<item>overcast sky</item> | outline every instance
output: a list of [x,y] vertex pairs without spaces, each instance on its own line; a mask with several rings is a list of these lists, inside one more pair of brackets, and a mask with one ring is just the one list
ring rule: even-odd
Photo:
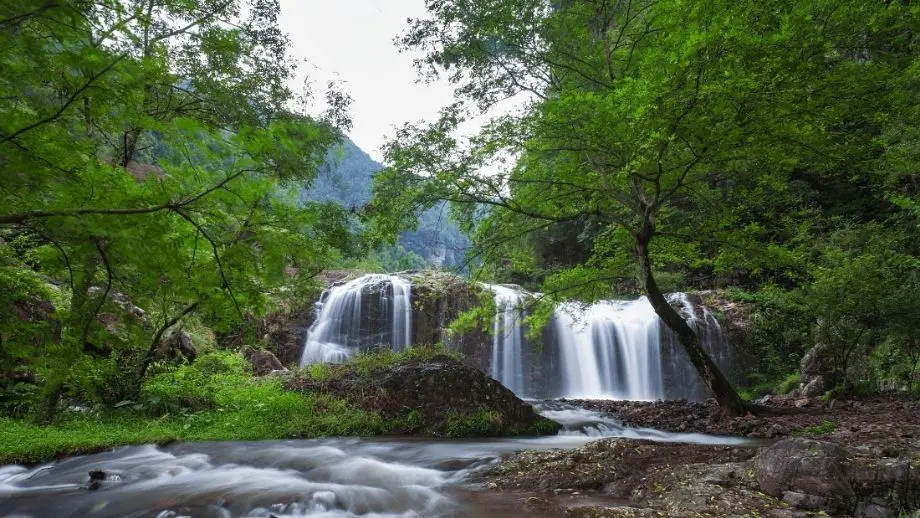
[[396,126],[408,121],[432,120],[440,108],[452,102],[452,90],[446,82],[430,85],[415,83],[417,75],[412,65],[413,55],[399,53],[392,40],[403,31],[408,17],[422,17],[425,13],[423,0],[282,0],[282,26],[291,37],[293,54],[298,60],[306,59],[310,63],[301,65],[301,71],[307,74],[320,92],[329,79],[340,80],[354,101],[350,110],[353,123],[351,139],[375,159],[381,160],[380,147]]

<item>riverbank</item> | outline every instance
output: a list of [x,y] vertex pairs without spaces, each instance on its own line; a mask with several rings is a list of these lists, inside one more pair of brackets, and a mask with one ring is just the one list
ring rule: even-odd
[[33,464],[69,456],[98,452],[118,446],[145,444],[167,444],[179,441],[209,441],[295,439],[336,436],[341,437],[406,436],[463,438],[555,434],[559,425],[535,413],[532,407],[484,374],[439,351],[419,348],[396,353],[359,354],[352,363],[316,366],[300,371],[277,371],[265,376],[252,376],[241,355],[225,352],[152,375],[137,401],[126,401],[115,408],[72,406],[50,425],[39,425],[25,419],[0,418],[0,464]]
[[520,505],[542,515],[601,517],[702,516],[760,516],[790,518],[820,515],[886,518],[915,515],[920,505],[920,403],[892,396],[832,402],[775,398],[763,401],[763,415],[724,419],[714,403],[673,402],[577,401],[578,405],[606,414],[628,425],[674,432],[710,433],[751,437],[752,443],[744,446],[723,446],[665,443],[631,439],[603,439],[572,450],[525,451],[511,455],[473,479],[486,491],[528,496],[520,499]]
[[652,428],[673,432],[692,432],[719,435],[731,435],[755,438],[780,438],[790,436],[798,436],[840,441],[847,444],[854,443],[906,448],[920,440],[920,402],[900,396],[881,396],[825,401],[819,398],[799,398],[768,396],[759,401],[759,413],[735,418],[723,418],[716,402],[661,401],[653,402],[595,400],[573,400],[569,402],[582,407],[607,414],[627,425]]

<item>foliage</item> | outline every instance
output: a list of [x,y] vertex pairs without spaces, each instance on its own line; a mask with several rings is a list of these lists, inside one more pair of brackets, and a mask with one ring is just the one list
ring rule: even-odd
[[789,373],[777,387],[777,394],[787,394],[798,388],[801,382],[801,373],[797,372]]
[[284,392],[277,381],[239,388],[234,397],[228,397],[220,408],[208,411],[167,415],[153,421],[126,410],[111,410],[99,415],[68,415],[52,425],[41,426],[22,420],[0,417],[0,463],[35,463],[66,455],[85,454],[123,445],[173,442],[177,440],[198,441],[287,439],[326,436],[362,436],[386,433],[388,429],[379,417],[351,406],[341,400],[323,395],[307,395]]
[[[829,352],[838,381],[846,387],[867,379],[891,379],[890,375],[900,369],[900,381],[910,388],[920,354],[920,341],[917,337],[916,316],[920,310],[920,263],[917,259],[917,245],[914,239],[872,224],[847,226],[832,234],[823,248],[823,260],[815,273],[808,295],[809,306],[816,318],[815,337]],[[880,353],[872,361],[875,350]]]
[[[238,325],[250,314],[260,315],[271,307],[271,292],[283,284],[295,288],[312,284],[314,274],[354,249],[346,212],[332,203],[297,203],[297,188],[312,181],[327,152],[347,127],[348,96],[330,91],[330,111],[320,118],[305,115],[305,98],[286,86],[294,73],[287,38],[277,27],[279,2],[258,0],[175,2],[160,0],[125,0],[90,3],[27,1],[0,5],[0,61],[5,65],[0,85],[0,216],[2,267],[29,268],[64,293],[55,309],[58,336],[39,347],[22,331],[0,343],[1,354],[31,365],[44,382],[44,415],[53,415],[65,394],[110,402],[134,394],[168,331],[194,314],[206,325],[219,330]],[[0,275],[0,291],[17,290],[28,274]],[[115,303],[126,301],[145,310],[144,318],[128,319]],[[104,395],[102,387],[118,382],[122,385]],[[17,302],[4,299],[3,315]],[[48,289],[28,288],[35,297]]]
[[749,305],[750,326],[747,330],[747,354],[757,360],[756,374],[766,380],[765,389],[774,389],[791,371],[797,371],[799,367],[799,360],[811,345],[812,339],[811,330],[814,320],[803,295],[800,290],[785,290],[774,285],[767,285],[753,292],[737,288],[728,288],[723,291],[729,300]]
[[[920,26],[920,8],[912,4],[859,1],[781,2],[673,0],[651,2],[514,0],[506,2],[452,0],[428,3],[428,16],[412,20],[399,42],[408,50],[425,52],[417,64],[425,77],[447,76],[456,86],[457,100],[430,123],[404,125],[384,150],[390,167],[375,175],[374,230],[385,236],[413,226],[417,207],[450,201],[456,218],[474,235],[474,252],[487,272],[537,284],[550,299],[580,297],[586,301],[644,290],[666,323],[676,331],[687,331],[659,295],[664,278],[672,288],[736,286],[771,301],[763,312],[755,347],[772,376],[786,374],[810,343],[811,333],[858,336],[863,350],[881,337],[862,331],[867,316],[860,316],[893,280],[886,271],[907,275],[917,262],[918,250],[906,244],[916,232],[916,158],[918,74],[916,32]],[[897,268],[873,266],[849,299],[833,310],[833,302],[872,260],[851,250],[845,267],[826,249],[838,231],[866,224],[889,239],[904,241]],[[518,111],[489,118],[488,108],[504,98],[521,98]],[[465,121],[485,113],[488,122],[471,137],[458,130]],[[914,331],[896,338],[901,347],[912,350]],[[690,352],[694,341],[684,332],[680,341]],[[783,329],[785,315],[793,315],[792,325]]]
[[191,364],[165,368],[160,372],[153,374],[146,379],[141,391],[138,409],[156,416],[184,411],[195,411],[213,409],[221,406],[219,399],[225,400],[234,397],[234,392],[241,387],[245,393],[249,381],[245,369],[247,365],[246,360],[237,353],[221,351],[204,355]]

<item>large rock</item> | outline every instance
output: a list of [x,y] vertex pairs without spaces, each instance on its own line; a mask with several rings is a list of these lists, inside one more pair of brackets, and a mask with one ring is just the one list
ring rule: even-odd
[[800,362],[800,367],[802,378],[799,387],[792,394],[796,397],[818,397],[833,387],[837,380],[833,359],[830,349],[824,345],[817,345],[807,352]]
[[239,328],[230,332],[219,334],[217,338],[219,347],[240,350],[246,346],[247,341],[253,337],[259,338],[266,349],[275,355],[282,365],[289,366],[299,365],[308,328],[313,317],[313,303],[306,300],[303,305],[285,308],[268,314],[262,318],[249,318],[245,324]]
[[498,436],[524,434],[529,435],[553,433],[559,430],[559,425],[535,413],[532,406],[523,402],[512,392],[480,371],[447,356],[437,356],[429,361],[417,360],[402,364],[382,366],[369,372],[359,372],[348,364],[329,368],[336,373],[325,379],[295,378],[287,382],[289,389],[330,394],[347,399],[366,410],[379,413],[383,418],[397,424],[393,433],[441,436]]
[[856,503],[855,494],[847,475],[848,454],[845,449],[835,443],[799,438],[791,438],[780,441],[759,453],[753,462],[754,472],[761,489],[769,495],[782,498],[793,506],[811,509],[825,509],[838,512],[851,511]]
[[245,348],[242,352],[244,356],[249,362],[252,368],[254,376],[264,376],[276,371],[282,371],[287,370],[277,357],[272,352],[265,350],[259,350],[251,348]]

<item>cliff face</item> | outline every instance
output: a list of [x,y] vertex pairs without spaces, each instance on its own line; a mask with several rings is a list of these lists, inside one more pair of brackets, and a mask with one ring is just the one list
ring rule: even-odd
[[[704,347],[709,355],[735,387],[744,386],[748,374],[755,364],[746,346],[750,321],[750,306],[730,301],[717,291],[692,292],[686,295],[686,304],[680,308],[681,313],[696,330]],[[661,352],[665,399],[676,399],[680,396],[690,400],[703,401],[710,397],[709,391],[696,372],[675,336],[662,323],[661,328]]]
[[[409,343],[422,346],[440,344],[463,355],[465,365],[490,374],[494,370],[493,321],[480,321],[474,329],[461,333],[448,333],[448,326],[462,314],[477,307],[493,295],[488,287],[447,273],[435,271],[410,271],[396,275],[411,283],[411,322]],[[710,355],[736,386],[743,385],[748,371],[754,363],[746,354],[746,335],[749,325],[750,308],[721,298],[717,292],[701,292],[683,296],[674,304],[682,304],[681,311],[701,335]],[[392,285],[384,282],[366,284],[360,291],[360,315],[334,324],[350,330],[342,343],[362,351],[390,345],[394,331],[392,317],[394,294]],[[571,351],[561,351],[552,330],[549,326],[538,343],[523,341],[516,357],[518,382],[514,390],[529,397],[550,397],[562,393],[561,360]],[[316,316],[315,301],[309,301],[300,308],[269,316],[254,327],[266,348],[275,353],[285,365],[295,365],[299,362],[310,324]],[[685,398],[704,401],[709,395],[679,344],[668,330],[661,327],[661,371],[664,398],[669,399]],[[361,276],[358,272],[328,275],[327,289]]]

